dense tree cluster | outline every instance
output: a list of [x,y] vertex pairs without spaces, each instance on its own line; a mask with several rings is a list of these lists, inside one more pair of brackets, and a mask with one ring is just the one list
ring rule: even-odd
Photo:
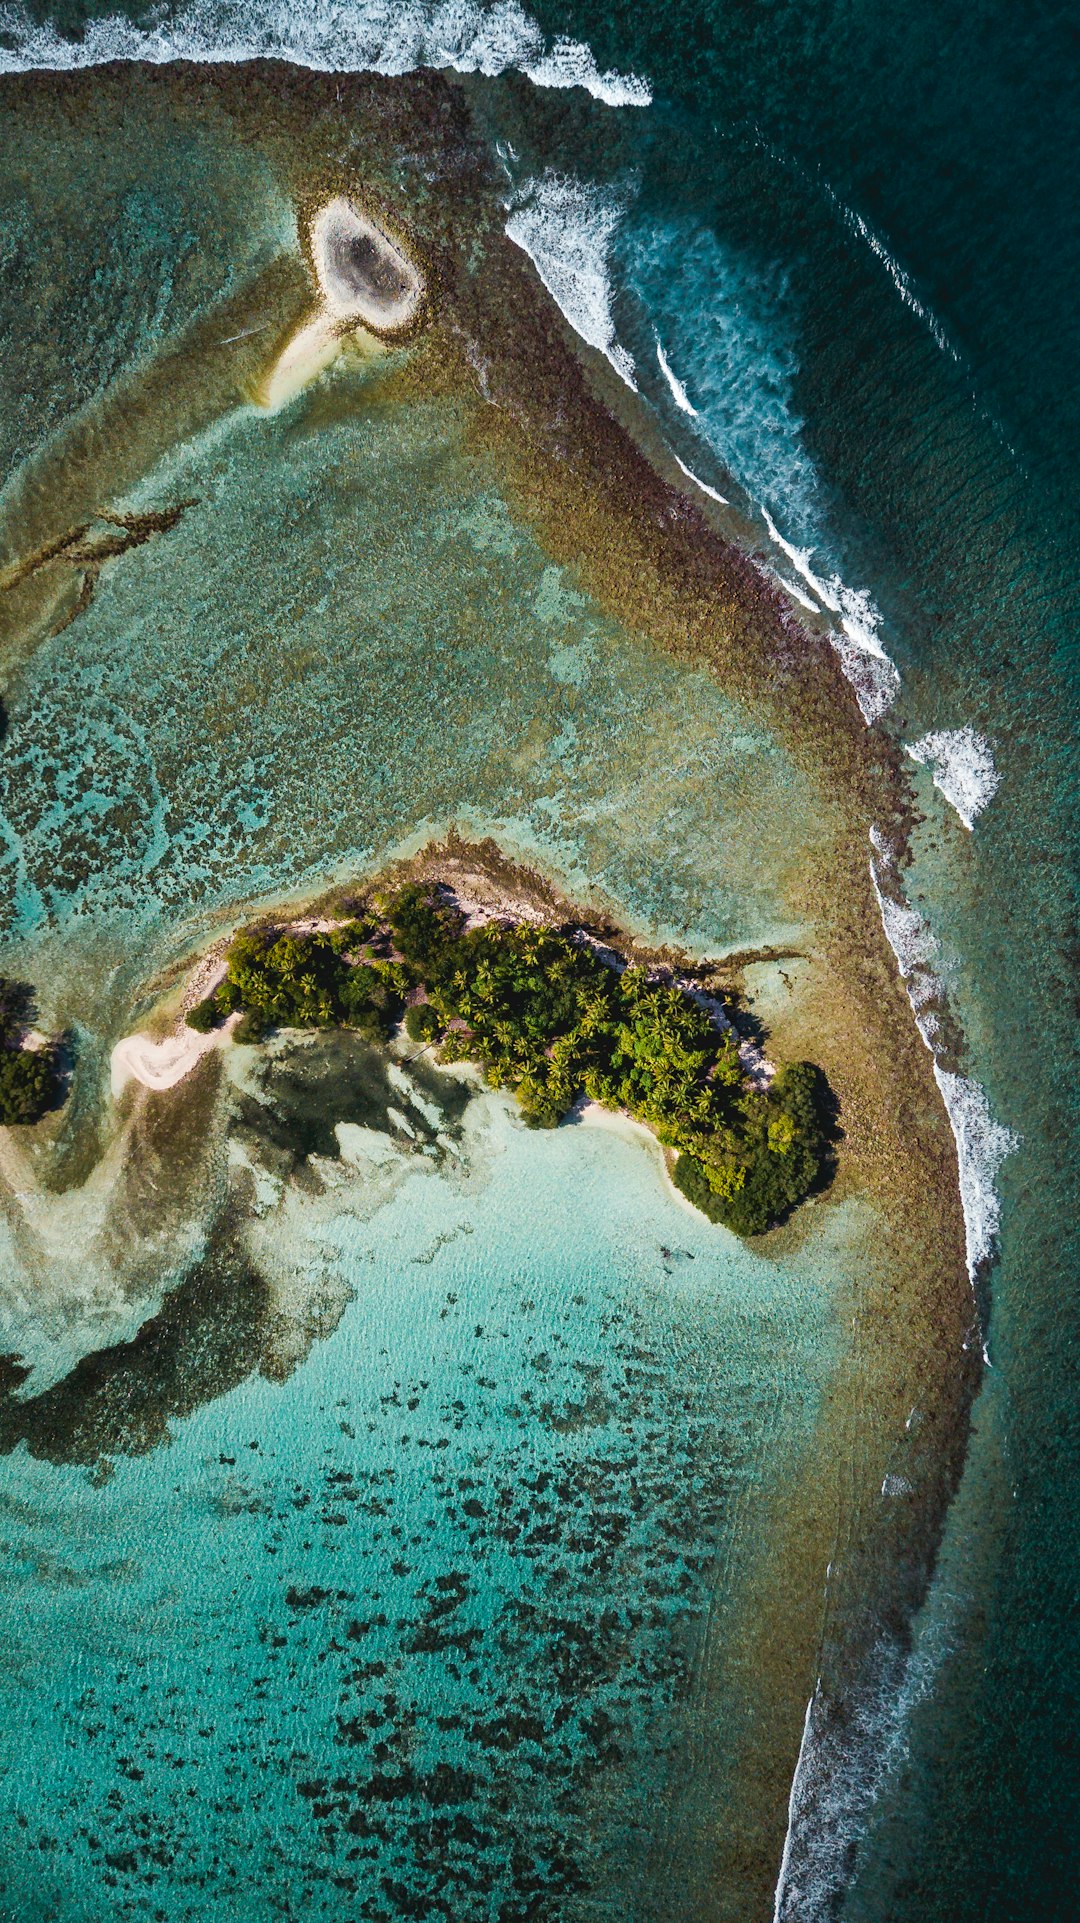
[[202,1032],[238,1009],[244,1012],[235,1032],[239,1041],[255,1041],[272,1026],[303,1027],[354,1026],[373,1039],[384,1039],[400,1019],[414,979],[401,962],[375,952],[371,938],[379,933],[379,923],[369,920],[352,922],[328,932],[276,932],[257,928],[237,934],[227,952],[226,977],[210,997],[188,1012],[187,1023]]
[[441,1058],[477,1060],[490,1084],[512,1090],[533,1126],[556,1125],[581,1094],[647,1123],[664,1145],[678,1151],[675,1179],[688,1198],[711,1218],[743,1234],[758,1234],[805,1197],[819,1176],[827,1143],[822,1116],[824,1077],[808,1062],[782,1069],[766,1092],[752,1087],[745,1076],[734,1041],[686,989],[601,957],[590,945],[547,927],[497,922],[471,928],[428,887],[410,883],[383,905],[383,912],[326,933],[285,933],[256,929],[237,936],[228,953],[226,979],[214,994],[209,1020],[242,1008],[240,1039],[255,1040],[269,1025],[318,1026],[347,1023],[378,1040],[403,1016],[414,1041],[441,1041]]
[[31,996],[24,985],[0,977],[0,1126],[35,1122],[56,1101],[60,1082],[55,1048],[47,1046],[38,1048],[26,1047],[25,1041],[31,1010]]

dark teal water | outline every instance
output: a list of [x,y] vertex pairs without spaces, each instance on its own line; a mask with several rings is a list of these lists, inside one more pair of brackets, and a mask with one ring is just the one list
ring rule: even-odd
[[[512,129],[521,172],[570,168],[611,196],[612,321],[677,453],[718,492],[768,507],[781,531],[872,601],[903,684],[889,721],[902,736],[971,724],[991,739],[1002,785],[969,838],[920,774],[918,792],[927,814],[908,888],[946,949],[950,993],[966,1030],[969,1067],[1022,1144],[999,1176],[1004,1208],[998,1260],[989,1279],[991,1369],[978,1405],[967,1466],[904,1688],[878,1706],[893,1747],[870,1809],[839,1789],[831,1872],[786,1900],[785,1917],[843,1913],[864,1923],[1071,1917],[1080,1819],[1071,1760],[1080,1688],[1073,1619],[1080,1540],[1071,1488],[1078,1467],[1076,1169],[1077,600],[1072,468],[1077,450],[1077,251],[1072,181],[1077,131],[1077,31],[1068,9],[916,3],[894,11],[862,5],[537,6],[540,24],[589,44],[598,68],[648,77],[652,106],[608,108],[580,94],[505,87],[488,105],[494,128]],[[698,415],[674,406],[652,352],[658,335]],[[256,41],[269,16],[229,9],[229,32],[241,16]],[[213,14],[201,15],[201,51],[213,48]],[[826,1836],[827,1785],[818,1812]]]
[[[806,448],[840,497],[846,534],[866,558],[876,598],[895,623],[905,709],[918,724],[961,713],[995,737],[1004,778],[957,892],[935,892],[928,855],[922,905],[961,956],[956,989],[979,1072],[1025,1145],[1001,1178],[1007,1199],[1000,1259],[992,1277],[994,1371],[977,1410],[967,1478],[949,1528],[938,1601],[952,1628],[925,1626],[937,1648],[894,1785],[859,1864],[846,1912],[859,1920],[1072,1917],[1080,1824],[1073,1757],[1080,1685],[1075,1632],[1077,1409],[1076,1077],[1077,555],[1074,502],[1077,437],[1078,252],[1073,159],[1079,122],[1077,21],[1067,7],[799,5],[542,10],[587,34],[600,62],[650,74],[680,145],[678,219],[688,203],[711,231],[781,265],[796,307],[794,393]],[[826,188],[873,228],[956,354],[943,353],[868,247],[839,218]]]

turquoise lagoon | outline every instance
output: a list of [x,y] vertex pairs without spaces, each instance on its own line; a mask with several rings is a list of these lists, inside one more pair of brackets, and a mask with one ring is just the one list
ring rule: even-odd
[[812,1444],[815,1421],[842,1343],[839,1276],[858,1262],[859,1212],[820,1210],[797,1257],[755,1256],[680,1205],[641,1133],[576,1126],[536,1137],[499,1096],[471,1102],[454,1156],[435,1167],[401,1130],[372,1163],[359,1136],[325,1192],[275,1213],[273,1243],[297,1297],[314,1290],[333,1329],[283,1381],[253,1375],[173,1427],[171,1441],[143,1456],[118,1455],[107,1480],[18,1451],[4,1464],[3,1717],[9,1736],[0,1794],[7,1876],[0,1912],[13,1919],[321,1916],[588,1917],[699,1913],[692,1887],[708,1864],[713,1827],[695,1798],[694,1753],[736,1752],[748,1707],[722,1653],[740,1646],[739,1594],[785,1480]]
[[[96,939],[113,951],[117,1018],[156,960],[195,945],[216,920],[253,902],[349,878],[453,822],[472,834],[490,830],[592,894],[606,895],[643,928],[716,951],[794,941],[800,930],[785,902],[807,840],[827,831],[819,799],[774,740],[705,673],[680,670],[657,646],[608,620],[512,519],[490,464],[464,446],[466,424],[450,401],[366,409],[363,373],[337,375],[353,418],[319,420],[324,391],[277,418],[246,406],[169,460],[126,499],[136,512],[196,496],[180,524],[108,569],[85,616],[39,647],[8,693],[9,737],[0,774],[8,927],[57,1016],[85,1021],[96,984],[84,957]],[[801,846],[788,825],[791,805],[801,820]]]
[[[0,779],[5,968],[36,983],[43,1019],[75,1033],[75,1088],[57,1139],[17,1169],[1,1244],[3,1348],[33,1365],[5,1419],[4,1909],[13,1918],[404,1916],[503,1919],[715,1914],[719,1854],[740,1848],[741,1761],[772,1710],[757,1658],[803,1674],[782,1633],[787,1581],[797,1618],[824,1593],[827,1547],[786,1571],[781,1494],[791,1480],[815,1486],[814,1431],[848,1351],[853,1289],[877,1261],[870,1209],[823,1200],[769,1250],[754,1255],[676,1201],[646,1139],[583,1126],[530,1136],[498,1097],[442,1098],[436,1079],[366,1106],[372,1063],[343,1051],[323,1080],[319,1126],[295,1092],[319,1052],[274,1057],[265,1086],[243,1057],[143,1106],[134,1136],[106,1093],[109,1048],[153,1003],[161,978],[258,905],[300,901],[453,828],[498,844],[638,932],[708,952],[812,943],[797,900],[802,862],[830,836],[830,808],[773,735],[710,677],[612,621],[513,515],[461,397],[392,387],[409,360],[349,361],[273,418],[200,364],[187,327],[225,335],[259,320],[242,286],[266,287],[276,244],[293,263],[273,297],[297,305],[295,241],[274,191],[224,281],[221,325],[194,268],[162,306],[153,247],[133,281],[151,330],[116,343],[110,275],[59,301],[57,350],[80,300],[95,361],[77,393],[58,350],[56,414],[82,408],[78,499],[64,503],[70,446],[39,391],[41,446],[8,490],[12,551],[46,499],[75,519],[122,455],[126,511],[191,504],[176,526],[107,566],[79,619],[48,635],[73,586],[58,579],[16,640]],[[172,394],[118,384],[106,347],[138,378],[167,312],[191,404],[189,435],[170,445]],[[187,233],[206,210],[204,165],[155,172],[164,232]],[[771,1877],[786,1795],[787,1722],[752,1877]],[[870,1450],[857,1501],[880,1502]],[[825,1512],[839,1499],[832,1463],[822,1468]],[[226,191],[214,220],[241,222]]]

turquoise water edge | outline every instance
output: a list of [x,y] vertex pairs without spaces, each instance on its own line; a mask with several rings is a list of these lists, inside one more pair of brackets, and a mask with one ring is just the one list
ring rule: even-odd
[[466,1174],[406,1171],[403,1185],[369,1215],[361,1194],[308,1229],[309,1264],[325,1263],[350,1299],[336,1328],[284,1383],[253,1376],[176,1427],[171,1444],[144,1458],[119,1459],[107,1484],[19,1455],[6,1477],[5,1725],[19,1734],[3,1782],[10,1916],[396,1914],[382,1884],[407,1888],[415,1905],[464,1918],[526,1913],[537,1892],[560,1913],[609,1914],[614,1877],[634,1907],[655,1838],[652,1799],[670,1800],[692,1672],[715,1575],[734,1585],[757,1511],[809,1435],[836,1341],[828,1276],[837,1252],[828,1231],[793,1276],[717,1237],[666,1192],[657,1160],[641,1143],[587,1127],[531,1137],[493,1097],[474,1126]]
[[[1076,838],[1075,245],[1068,160],[1078,123],[1075,32],[1065,9],[828,7],[469,5],[296,11],[224,0],[198,9],[0,8],[0,503],[5,564],[111,503],[134,515],[184,505],[174,525],[102,567],[86,603],[61,565],[0,596],[0,972],[34,983],[41,1027],[73,1037],[72,1099],[40,1144],[14,1130],[0,1166],[0,1616],[0,1915],[12,1923],[438,1917],[450,1923],[1021,1922],[1073,1915],[1076,1517]],[[843,805],[799,737],[712,668],[616,613],[619,551],[572,566],[566,530],[523,510],[481,339],[468,339],[469,391],[424,342],[348,354],[279,412],[262,405],[267,358],[311,308],[297,205],[307,112],[319,194],[338,163],[415,221],[435,259],[483,254],[482,219],[508,231],[535,306],[645,453],[836,649],[873,737],[896,743],[912,806],[903,864],[865,843],[907,919],[884,924],[922,1021],[921,980],[949,1011],[940,1063],[980,1094],[958,1130],[968,1234],[980,1242],[957,1377],[985,1353],[969,1432],[941,1439],[905,1383],[944,1306],[920,1297],[899,1340],[889,1212],[847,1174],[768,1239],[744,1246],[679,1199],[652,1138],[621,1120],[530,1133],[509,1100],[408,1050],[325,1036],[222,1051],[171,1094],[111,1098],[108,1058],[210,944],[260,908],[302,905],[448,833],[483,839],[638,936],[699,955],[778,950],[746,976],[757,1018],[808,1050],[829,912],[804,890],[844,833]],[[944,730],[976,786],[946,796],[919,741]],[[241,62],[267,57],[251,89],[281,89],[281,127],[250,125]],[[952,1500],[929,1545],[906,1519],[937,1472]],[[892,1557],[862,1624],[843,1583]],[[333,75],[383,74],[352,121]],[[847,1720],[822,1707],[842,1677]]]

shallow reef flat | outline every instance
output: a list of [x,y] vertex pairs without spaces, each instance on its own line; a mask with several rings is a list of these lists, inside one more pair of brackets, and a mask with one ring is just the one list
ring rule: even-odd
[[[771,1899],[808,1695],[837,1723],[903,1654],[959,1467],[977,1362],[953,1137],[879,917],[867,862],[873,825],[902,857],[913,803],[898,751],[864,720],[834,651],[652,454],[649,418],[600,355],[584,356],[506,227],[501,185],[472,89],[432,74],[395,81],[322,78],[268,66],[5,80],[6,219],[23,238],[23,278],[2,296],[8,343],[48,289],[30,381],[9,352],[0,661],[8,730],[0,749],[2,970],[35,984],[43,1022],[74,1032],[73,1088],[64,1111],[3,1146],[0,1255],[11,1379],[3,1430],[28,1542],[60,1506],[99,1587],[138,1599],[195,1689],[193,1652],[229,1608],[209,1552],[184,1596],[152,1558],[129,1576],[114,1540],[127,1496],[156,1535],[175,1483],[181,1541],[213,1519],[243,1604],[234,1690],[192,1811],[229,1814],[214,1867],[192,1822],[152,1845],[191,1865],[187,1913],[240,1915],[241,1813],[266,1721],[294,1717],[296,1767],[273,1749],[272,1792],[255,1799],[261,1851],[279,1819],[307,1869],[321,1824],[358,1839],[328,1901],[363,1917],[371,1862],[406,1902],[431,1883],[424,1824],[475,1826],[503,1867],[456,1904],[461,1919],[535,1896],[569,1920],[623,1861],[627,1915],[742,1918]],[[305,908],[450,834],[639,936],[731,964],[780,1055],[817,1061],[836,1093],[843,1136],[834,1188],[750,1253],[678,1208],[645,1146],[592,1134],[574,1173],[565,1129],[538,1147],[498,1106],[397,1062],[411,1093],[348,1039],[279,1047],[261,1067],[209,1056],[178,1090],[108,1092],[109,1051],[133,1026],[173,1020],[191,959],[259,910]],[[271,409],[266,384],[319,298],[310,249],[321,211],[342,201],[381,227],[424,293],[400,339],[342,337],[331,365]],[[460,1505],[427,1539],[422,1478],[398,1513],[387,1494],[400,1409],[438,1407]],[[88,1845],[108,1792],[67,1780],[72,1835],[49,1875],[90,1877],[89,1920],[148,1869],[143,1840]],[[110,1649],[129,1680],[104,1709],[80,1698],[76,1754],[100,1711],[119,1773],[163,1797],[119,1603],[109,1602]],[[428,1671],[407,1669],[450,1635],[461,1698],[445,1713],[492,1768],[409,1741]],[[475,1620],[449,1631],[473,1506],[526,1516],[490,1550]],[[479,1676],[528,1666],[538,1645],[566,1656],[557,1689],[485,1721]],[[161,514],[184,513],[92,564],[63,538],[104,513]],[[493,1475],[501,1424],[527,1456],[531,1410],[548,1406],[542,1490]],[[513,1362],[475,1373],[461,1331],[536,1313],[543,1344],[507,1338]],[[20,1593],[46,1634],[86,1634],[31,1574]],[[519,1860],[506,1841],[506,1810],[530,1785],[539,1812]],[[588,1706],[589,1767],[559,1735],[571,1699]],[[694,1487],[686,1545],[663,1548],[678,1489]],[[657,1811],[642,1830],[638,1765],[653,1746]],[[329,1478],[369,1519],[351,1538]],[[28,1759],[55,1740],[45,1714],[26,1729]],[[553,1363],[552,1302],[575,1310]],[[552,1549],[580,1506],[581,1537]]]

